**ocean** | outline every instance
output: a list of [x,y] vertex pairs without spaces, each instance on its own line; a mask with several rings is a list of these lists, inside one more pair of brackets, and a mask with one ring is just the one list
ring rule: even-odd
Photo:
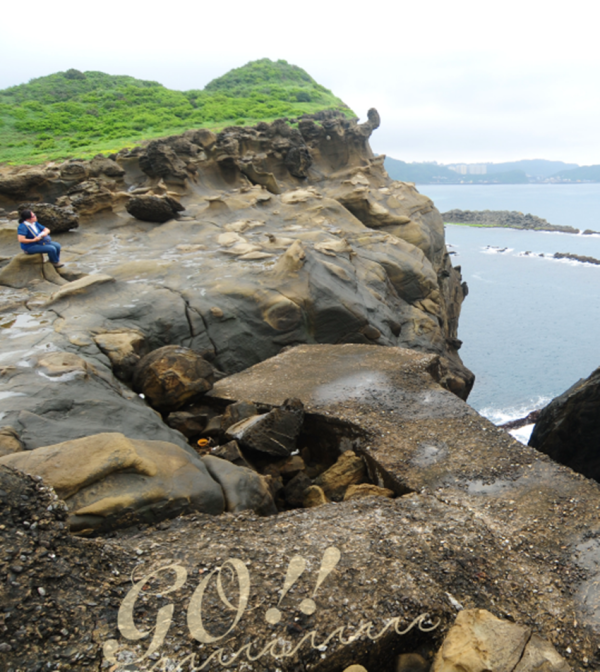
[[[446,238],[454,266],[460,265],[469,290],[461,315],[458,334],[463,343],[460,353],[464,363],[476,374],[476,382],[468,401],[474,408],[497,424],[525,416],[531,410],[542,407],[600,365],[600,266],[548,258],[555,252],[566,252],[600,258],[600,236],[592,236],[446,225]],[[456,208],[468,210],[515,210],[543,217],[550,223],[600,231],[600,184],[562,185],[420,185],[418,190],[430,197],[441,212]],[[531,427],[515,433],[520,440],[527,441]]]

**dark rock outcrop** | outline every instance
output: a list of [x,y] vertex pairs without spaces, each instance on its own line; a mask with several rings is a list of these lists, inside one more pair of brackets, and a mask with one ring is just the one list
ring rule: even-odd
[[141,196],[132,198],[127,202],[126,207],[127,212],[139,220],[157,223],[164,223],[177,217],[179,212],[185,209],[179,202],[172,198],[167,196],[162,197],[154,196]]
[[304,406],[298,399],[291,398],[285,400],[282,406],[262,415],[252,415],[228,427],[226,434],[229,438],[237,441],[243,446],[259,452],[280,457],[287,457],[295,450],[298,437],[301,429],[304,416]]
[[545,453],[558,462],[566,465],[590,478],[600,481],[600,411],[600,367],[586,379],[581,379],[565,392],[554,399],[543,409],[530,437],[529,445]]
[[488,210],[480,211],[467,211],[456,209],[441,214],[445,223],[469,223],[489,227],[511,228],[542,231],[555,231],[575,234],[579,233],[579,229],[568,226],[561,226],[549,224],[545,219],[529,214],[525,214],[515,211],[492,211]]
[[586,263],[596,265],[600,265],[600,260],[590,256],[573,254],[571,253],[563,253],[557,252],[553,254],[553,258],[558,259],[565,259],[575,261],[582,263]]
[[40,224],[48,228],[52,234],[65,232],[79,227],[79,217],[72,207],[60,207],[46,203],[21,203],[18,210],[29,209],[34,211]]

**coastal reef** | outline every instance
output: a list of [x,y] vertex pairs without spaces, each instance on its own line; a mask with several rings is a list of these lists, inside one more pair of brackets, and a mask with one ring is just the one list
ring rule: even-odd
[[[550,224],[544,219],[534,215],[513,211],[468,211],[456,209],[441,214],[445,223],[468,224],[486,227],[511,228],[527,230],[561,232],[575,234],[580,233],[579,229],[569,226],[562,226]],[[586,235],[594,233],[590,230],[585,230]]]
[[[562,672],[600,667],[600,613],[595,538],[599,535],[600,486],[497,428],[465,403],[475,378],[459,358],[458,319],[467,288],[446,250],[443,220],[431,201],[409,184],[391,181],[368,143],[381,119],[374,109],[363,124],[332,111],[213,133],[201,128],[93,160],[1,169],[0,352],[0,670],[218,670],[366,672],[489,670]],[[16,243],[16,211],[26,203],[62,246],[65,267],[57,270],[38,255],[24,255]]]

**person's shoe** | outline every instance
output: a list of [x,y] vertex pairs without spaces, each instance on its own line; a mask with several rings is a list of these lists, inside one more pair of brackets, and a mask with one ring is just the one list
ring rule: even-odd
[[56,263],[55,263],[52,265],[56,268],[61,268],[65,266],[65,264],[60,262]]

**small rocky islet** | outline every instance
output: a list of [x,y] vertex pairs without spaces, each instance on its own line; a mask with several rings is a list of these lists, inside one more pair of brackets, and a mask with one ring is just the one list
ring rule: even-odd
[[[593,451],[596,375],[540,416],[537,449],[520,444],[465,403],[475,378],[459,357],[458,320],[467,288],[446,250],[442,215],[413,185],[391,181],[368,145],[380,117],[373,109],[363,125],[332,112],[215,133],[200,129],[89,161],[1,169],[0,180],[2,256],[0,271],[2,427],[0,431],[0,665],[3,670],[188,670],[197,669],[446,672],[464,670],[563,671],[600,668],[599,522],[600,490],[586,458],[566,460],[576,452],[565,426],[578,426],[577,448]],[[39,256],[19,253],[14,211],[29,205],[62,245],[67,268],[57,271]],[[547,437],[557,430],[564,444]]]

